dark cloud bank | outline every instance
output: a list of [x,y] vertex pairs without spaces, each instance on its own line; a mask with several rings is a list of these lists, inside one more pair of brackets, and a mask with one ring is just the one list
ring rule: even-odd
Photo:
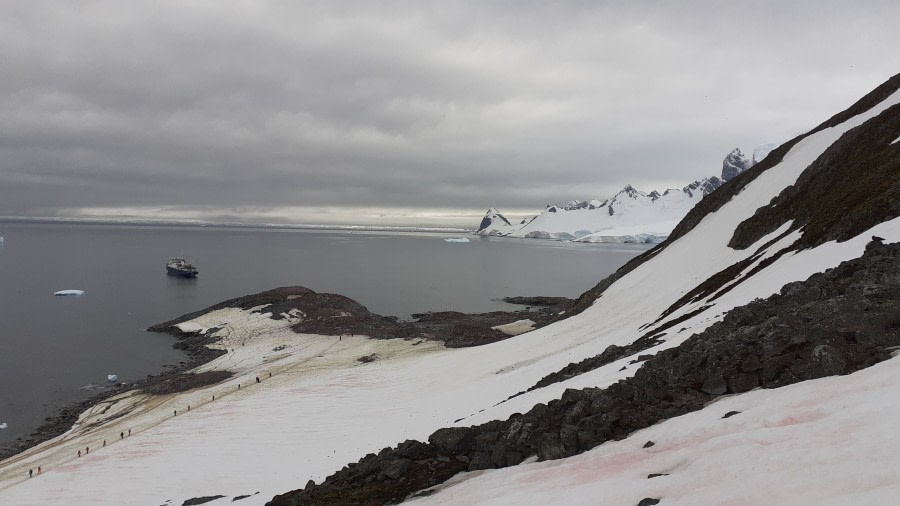
[[715,173],[729,149],[785,140],[839,110],[897,71],[894,50],[900,46],[900,4],[885,2],[624,2],[26,2],[0,3],[0,53],[4,62],[0,90],[0,215],[232,219],[272,221],[397,223],[473,226],[488,205],[510,210],[539,210],[544,203],[608,196],[627,183],[656,190]]

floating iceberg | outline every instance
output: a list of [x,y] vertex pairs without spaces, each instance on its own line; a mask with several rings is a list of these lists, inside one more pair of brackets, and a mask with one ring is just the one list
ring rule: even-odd
[[68,289],[70,290],[64,290],[58,291],[53,294],[56,296],[77,296],[81,295],[85,292],[82,290]]
[[467,238],[444,238],[445,243],[446,242],[459,243],[468,243],[471,241]]
[[8,427],[7,423],[0,423],[0,429],[6,429]]
[[118,380],[118,379],[117,375],[113,374],[106,375],[109,382],[117,382]]

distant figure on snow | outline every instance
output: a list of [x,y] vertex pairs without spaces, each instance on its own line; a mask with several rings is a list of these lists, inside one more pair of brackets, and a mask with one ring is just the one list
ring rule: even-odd
[[29,477],[30,479],[33,475],[33,469],[29,469]]
[[37,470],[37,474],[40,475],[42,471],[41,466],[38,466]]
[[85,454],[88,454],[89,452],[89,447],[86,447]]
[[81,455],[81,450],[78,450],[77,454],[79,458]]
[[106,441],[104,438],[102,446],[105,447],[106,445]]
[[124,432],[120,432],[120,439],[124,439]]
[[131,429],[128,430],[128,434],[130,437],[131,433]]
[[255,378],[256,382],[256,383],[260,383],[260,378],[258,376]]

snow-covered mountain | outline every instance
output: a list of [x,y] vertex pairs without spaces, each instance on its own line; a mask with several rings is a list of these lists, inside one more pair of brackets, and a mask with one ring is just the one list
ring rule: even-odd
[[[448,349],[433,341],[299,334],[290,327],[313,316],[290,309],[290,295],[250,309],[222,306],[188,316],[177,325],[187,335],[207,340],[223,353],[196,372],[231,371],[233,376],[213,384],[161,396],[130,390],[84,413],[70,431],[0,463],[0,504],[184,504],[267,504],[393,503],[408,500],[423,504],[895,504],[900,490],[900,431],[896,431],[900,361],[894,358],[900,339],[900,229],[900,78],[898,74],[843,112],[772,151],[765,160],[729,181],[694,206],[663,243],[633,260],[585,294],[554,323],[512,338],[473,348]],[[323,324],[341,325],[349,315],[336,311],[321,314]],[[644,197],[623,195],[614,207]],[[29,479],[28,470],[43,466],[43,474]],[[75,456],[90,445],[90,455]]]
[[642,192],[628,185],[611,198],[602,201],[596,200],[585,201],[575,200],[564,206],[550,205],[539,215],[525,219],[514,225],[495,208],[489,209],[476,231],[479,235],[564,240],[582,242],[607,242],[658,243],[663,241],[675,226],[694,205],[725,182],[750,168],[772,150],[771,144],[754,150],[754,160],[747,159],[738,147],[724,158],[721,178],[715,176],[696,181],[680,189],[667,189],[661,195],[658,191]]

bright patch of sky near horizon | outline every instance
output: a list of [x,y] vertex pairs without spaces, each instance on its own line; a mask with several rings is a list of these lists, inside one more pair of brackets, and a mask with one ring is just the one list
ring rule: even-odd
[[0,85],[0,215],[419,225],[474,226],[489,206],[513,215],[574,199],[608,198],[627,183],[643,190],[679,187],[695,179],[718,174],[722,158],[736,145],[748,152],[761,143],[784,141],[826,119],[896,73],[889,50],[900,45],[900,35],[888,20],[900,18],[900,5],[892,2],[760,2],[747,6],[702,0],[674,5],[645,2],[459,3],[385,2],[365,4],[255,2],[59,3],[20,1],[0,4],[0,46],[6,71]]

